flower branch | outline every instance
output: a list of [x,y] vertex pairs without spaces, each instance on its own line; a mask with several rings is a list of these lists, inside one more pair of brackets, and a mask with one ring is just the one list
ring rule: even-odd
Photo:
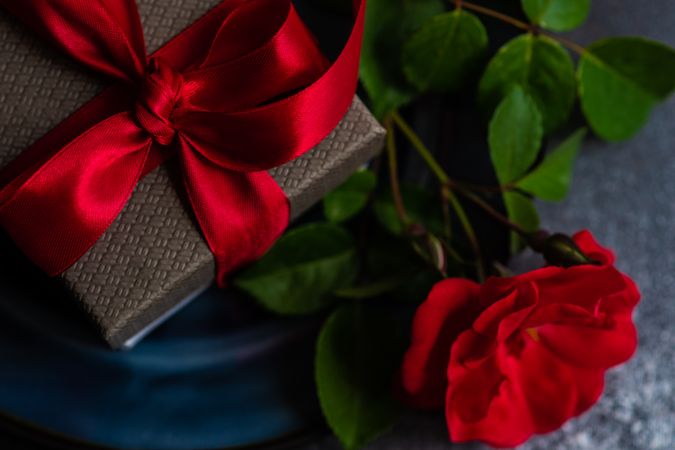
[[580,55],[585,53],[585,48],[573,41],[555,34],[548,32],[533,24],[528,23],[493,9],[461,0],[456,0],[455,4],[458,9],[464,8],[486,16],[491,17],[520,29],[536,35],[541,34],[555,40],[572,51]]
[[476,260],[476,267],[478,279],[482,280],[485,276],[485,265],[483,260],[477,235],[464,208],[452,191],[446,188],[447,183],[450,181],[450,177],[438,162],[430,151],[424,144],[421,139],[398,112],[394,112],[390,115],[394,122],[402,132],[418,154],[424,161],[440,183],[444,200],[451,206],[457,216],[464,231],[468,239]]

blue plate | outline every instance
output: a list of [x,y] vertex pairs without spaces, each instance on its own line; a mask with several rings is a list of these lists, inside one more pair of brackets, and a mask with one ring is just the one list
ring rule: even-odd
[[266,315],[245,299],[217,289],[210,289],[131,351],[114,352],[107,349],[77,310],[65,299],[53,294],[57,289],[27,280],[14,280],[11,275],[3,274],[0,280],[0,413],[47,433],[76,441],[123,449],[138,448],[164,450],[233,448],[279,442],[313,428],[321,421],[312,380],[312,356],[317,324],[311,320],[284,320]]

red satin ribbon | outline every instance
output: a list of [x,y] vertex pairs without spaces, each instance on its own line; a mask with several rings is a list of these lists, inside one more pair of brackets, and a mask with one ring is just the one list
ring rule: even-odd
[[29,258],[51,275],[61,273],[80,258],[99,238],[119,214],[139,180],[177,151],[187,193],[202,232],[216,259],[220,285],[229,271],[264,254],[288,225],[289,205],[284,193],[266,171],[301,155],[324,139],[345,115],[355,93],[366,0],[356,0],[356,24],[342,53],[332,65],[327,62],[289,0],[226,0],[147,59],[140,20],[134,0],[0,0],[5,8],[88,67],[120,81],[102,93],[21,154],[0,175],[0,222]]

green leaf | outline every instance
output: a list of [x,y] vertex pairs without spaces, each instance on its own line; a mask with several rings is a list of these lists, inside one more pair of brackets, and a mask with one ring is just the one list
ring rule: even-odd
[[578,27],[586,20],[590,10],[591,0],[522,0],[523,9],[530,20],[535,24],[539,25],[543,28],[555,31],[568,31]]
[[[408,214],[413,221],[422,224],[429,230],[437,234],[442,234],[443,226],[442,212],[438,197],[434,195],[430,192],[416,185],[410,184],[403,184],[401,187],[403,201]],[[379,192],[374,201],[374,213],[380,224],[391,233],[398,236],[403,235],[404,230],[397,214],[393,199],[390,191]]]
[[501,48],[490,62],[480,82],[478,92],[478,104],[486,117],[490,117],[496,107],[511,90],[514,85],[520,85],[535,101],[543,117],[544,132],[550,133],[566,122],[572,110],[576,95],[576,83],[573,63],[568,52],[556,42],[545,36],[536,37],[530,34],[525,34],[510,41]]
[[644,125],[653,107],[659,102],[667,98],[675,88],[675,50],[663,44],[638,37],[619,37],[601,40],[589,46],[581,58],[578,70],[579,86],[582,109],[593,131],[599,136],[610,141],[617,141],[630,138]]
[[387,323],[380,311],[369,311],[363,304],[345,304],[335,311],[326,322],[318,338],[316,360],[316,381],[320,403],[327,422],[346,450],[360,448],[391,427],[398,417],[401,407],[393,400],[392,391],[393,378],[400,362],[401,352],[399,325]]
[[371,109],[376,116],[381,119],[389,112],[410,102],[418,93],[406,80],[401,68],[401,55],[403,43],[428,19],[444,10],[443,2],[439,0],[369,0],[366,15],[366,23],[363,40],[360,73],[360,78],[369,96]]
[[513,182],[525,173],[535,161],[541,144],[543,134],[541,116],[533,99],[520,87],[516,86],[497,108],[489,126],[488,138],[492,162],[499,181],[503,185]]
[[559,201],[564,199],[567,194],[571,180],[574,162],[586,133],[586,129],[580,129],[574,133],[556,148],[548,154],[542,162],[531,172],[517,182],[517,186],[521,189],[532,194],[541,199],[551,201]]
[[[532,200],[517,192],[505,192],[503,195],[505,206],[509,217],[511,221],[519,225],[528,232],[533,232],[538,230],[540,221],[536,208]],[[524,240],[516,233],[511,231],[511,252],[514,254],[520,251],[524,246]]]
[[435,16],[425,23],[405,44],[403,48],[403,62],[405,74],[412,84],[422,91],[430,90],[440,92],[454,91],[460,88],[467,79],[475,70],[483,58],[488,45],[488,37],[482,22],[472,14],[461,10],[457,10]]
[[291,230],[280,239],[263,258],[238,274],[233,281],[234,285],[256,298],[265,307],[279,314],[306,314],[318,311],[328,305],[332,300],[331,293],[335,290],[350,285],[355,278],[357,267],[356,249],[353,239],[347,231],[338,225],[318,223],[308,225]]
[[370,194],[376,186],[376,178],[372,171],[366,170],[361,170],[356,172],[344,183],[339,187],[325,196],[323,200],[324,214],[329,221],[336,223],[344,222],[360,212],[366,205]]

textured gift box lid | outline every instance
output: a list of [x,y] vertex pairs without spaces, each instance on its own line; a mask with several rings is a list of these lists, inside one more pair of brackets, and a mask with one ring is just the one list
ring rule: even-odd
[[[170,161],[140,181],[131,199],[117,219],[96,244],[74,265],[61,276],[65,284],[100,329],[102,335],[115,349],[133,343],[153,325],[206,288],[214,279],[214,264],[212,256],[196,227],[181,187],[180,174]],[[18,23],[4,11],[0,9],[0,168],[4,166],[32,143],[92,98],[106,86],[105,81],[83,69]],[[356,97],[350,110],[329,137],[306,154],[270,172],[290,199],[292,218],[299,215],[381,149],[385,132]],[[137,0],[149,53],[155,50],[217,4],[220,0]]]

